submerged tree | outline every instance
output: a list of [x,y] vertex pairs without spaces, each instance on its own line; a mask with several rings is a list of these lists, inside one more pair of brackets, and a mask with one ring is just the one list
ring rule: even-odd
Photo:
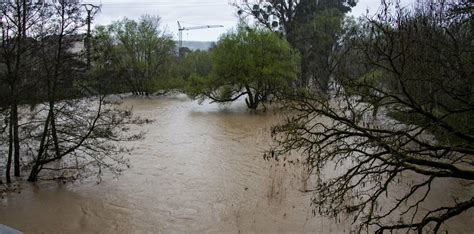
[[[361,230],[365,228],[379,232],[398,230],[440,231],[446,221],[471,209],[474,205],[472,194],[461,197],[447,193],[434,194],[433,186],[440,182],[448,180],[452,183],[458,183],[467,190],[472,189],[474,177],[474,124],[473,120],[474,106],[473,80],[474,74],[473,39],[473,4],[469,1],[446,0],[421,2],[413,12],[403,9],[389,1],[384,1],[384,9],[373,19],[365,19],[343,43],[344,53],[340,55],[340,64],[337,69],[336,82],[332,87],[331,98],[308,92],[292,96],[289,105],[295,112],[286,123],[274,128],[272,133],[279,144],[267,157],[279,158],[291,151],[303,152],[308,169],[316,177],[313,200],[315,211],[323,215],[334,216],[350,213]],[[433,207],[425,204],[436,195],[443,203]],[[335,173],[327,174],[332,168]]]
[[134,122],[130,112],[118,109],[113,106],[104,104],[104,96],[100,94],[89,98],[84,98],[83,92],[79,85],[87,76],[85,63],[81,51],[74,50],[74,45],[80,42],[79,30],[83,25],[83,11],[81,5],[75,1],[34,2],[30,1],[3,1],[2,6],[3,16],[2,27],[1,74],[0,87],[7,87],[10,93],[5,104],[8,109],[8,120],[3,124],[2,137],[8,141],[8,158],[6,164],[6,172],[7,182],[10,182],[10,167],[13,154],[15,163],[15,175],[19,175],[21,165],[24,170],[30,170],[28,181],[36,181],[42,172],[48,170],[53,172],[43,174],[47,178],[76,178],[94,172],[100,175],[107,169],[113,172],[119,172],[127,163],[119,153],[124,150],[113,143],[136,137],[136,135],[126,136],[127,124]]
[[175,44],[170,35],[160,30],[160,18],[146,15],[138,21],[139,22],[125,18],[106,27],[97,27],[93,41],[95,58],[96,72],[110,80],[122,83],[127,87],[126,91],[131,92],[137,95],[147,95],[156,90],[156,86],[161,87],[172,78],[167,76],[170,64],[175,54]]
[[1,29],[0,68],[0,88],[5,92],[0,96],[4,98],[1,102],[2,108],[8,107],[8,117],[4,119],[9,124],[4,134],[7,143],[8,153],[6,167],[6,176],[7,182],[11,181],[10,177],[11,163],[13,161],[14,173],[15,177],[19,177],[21,173],[20,156],[22,152],[21,144],[20,127],[21,116],[19,113],[19,105],[27,100],[32,100],[34,95],[33,89],[39,81],[31,76],[37,72],[39,60],[35,52],[36,46],[36,39],[42,35],[32,35],[28,33],[36,26],[44,24],[46,18],[43,10],[43,5],[36,2],[28,1],[3,1],[0,3],[1,11],[0,23]]
[[[5,133],[8,126],[8,122],[7,122],[5,117],[9,115],[8,114],[5,109],[7,109],[1,105],[0,106],[0,145],[6,145],[6,141],[7,142],[4,136],[6,135]],[[7,158],[8,161],[8,158],[4,156],[8,155],[7,154],[7,150],[2,147],[0,149],[0,162],[4,160],[3,158]],[[0,165],[0,185],[4,184],[3,183],[3,180],[1,176],[2,175],[4,175],[2,165]]]
[[216,48],[211,53],[213,64],[211,72],[208,76],[200,77],[196,75],[190,79],[189,84],[188,92],[192,97],[203,98],[208,98],[215,102],[232,102],[244,96],[246,97],[245,101],[249,109],[257,109],[259,105],[268,101],[271,96],[276,96],[280,95],[288,90],[290,84],[296,79],[298,72],[298,68],[299,56],[284,39],[279,38],[278,35],[268,30],[247,28],[242,26],[238,28],[237,32],[227,34],[222,37],[218,43]]

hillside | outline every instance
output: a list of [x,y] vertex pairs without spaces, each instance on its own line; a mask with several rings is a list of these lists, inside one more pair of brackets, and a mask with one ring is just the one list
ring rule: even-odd
[[214,42],[208,41],[205,42],[201,41],[183,41],[183,47],[187,47],[192,50],[207,50],[211,47]]

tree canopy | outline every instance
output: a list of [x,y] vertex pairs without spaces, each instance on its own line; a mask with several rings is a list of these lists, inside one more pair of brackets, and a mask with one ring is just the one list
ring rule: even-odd
[[252,1],[245,1],[242,3],[234,4],[238,9],[238,14],[245,17],[250,16],[254,17],[258,24],[263,25],[269,29],[282,32],[286,35],[292,34],[294,29],[296,29],[305,23],[311,21],[312,17],[317,14],[317,10],[330,9],[335,9],[343,13],[349,12],[351,8],[356,5],[356,0],[322,0],[318,1],[310,0],[288,0],[260,1],[254,0]]
[[327,92],[329,80],[333,74],[336,63],[334,59],[334,55],[338,48],[338,43],[342,34],[344,16],[348,12],[356,5],[357,1],[351,0],[321,0],[317,1],[311,0],[278,0],[276,1],[248,1],[238,4],[234,4],[238,9],[238,14],[242,17],[252,16],[257,25],[261,25],[271,30],[281,33],[289,42],[292,47],[297,49],[300,53],[302,58],[301,63],[301,73],[297,84],[301,87],[309,87],[316,88],[323,92]]
[[126,18],[110,25],[97,27],[93,43],[93,50],[95,54],[95,69],[99,76],[106,77],[110,80],[115,80],[120,83],[130,92],[139,95],[144,95],[163,87],[165,83],[169,81],[168,71],[169,65],[175,53],[175,44],[170,35],[160,30],[160,18],[144,15],[138,22]]
[[211,56],[211,51],[202,51],[198,50],[196,51],[192,51],[188,53],[180,60],[179,65],[179,75],[184,79],[188,79],[194,74],[203,77],[209,75],[212,69],[213,63]]
[[216,102],[232,102],[245,95],[248,108],[255,109],[262,103],[268,101],[271,95],[276,96],[283,92],[287,91],[291,83],[297,78],[299,58],[297,52],[293,50],[287,42],[276,34],[268,30],[262,29],[253,29],[242,26],[235,32],[228,33],[221,38],[216,47],[211,54],[213,65],[211,72],[208,76],[193,76],[188,86],[188,93],[193,97],[204,98],[208,98]]

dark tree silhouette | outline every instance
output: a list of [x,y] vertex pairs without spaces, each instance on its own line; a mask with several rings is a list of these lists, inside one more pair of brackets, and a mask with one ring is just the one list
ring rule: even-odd
[[[51,171],[43,174],[46,179],[75,179],[95,173],[100,176],[106,169],[116,174],[127,166],[127,161],[119,154],[128,149],[119,146],[118,142],[140,138],[140,134],[127,135],[128,124],[143,122],[134,119],[129,111],[119,109],[112,105],[105,105],[104,95],[98,94],[91,97],[84,97],[81,87],[88,85],[86,81],[89,76],[82,51],[76,48],[82,39],[78,31],[84,24],[83,7],[76,1],[3,1],[1,5],[2,15],[2,41],[0,53],[0,88],[9,90],[5,100],[1,100],[0,106],[7,117],[1,123],[1,140],[6,138],[7,158],[5,168],[7,182],[11,183],[10,172],[13,160],[15,176],[20,176],[20,171],[30,170],[28,181],[35,181],[41,176],[40,172]],[[99,91],[103,90],[100,83],[94,83],[94,89]],[[6,150],[3,143],[0,150]]]
[[[315,212],[330,216],[350,213],[361,230],[365,228],[379,232],[403,229],[407,230],[439,232],[446,221],[474,207],[472,194],[461,197],[447,193],[437,195],[432,188],[441,181],[459,184],[469,191],[474,183],[474,124],[473,120],[474,106],[473,80],[474,74],[473,39],[473,3],[469,1],[421,1],[413,11],[404,10],[395,2],[384,1],[384,7],[375,18],[367,18],[354,28],[342,43],[343,51],[339,56],[339,63],[330,97],[322,96],[310,91],[304,91],[290,97],[289,106],[294,112],[286,123],[274,128],[273,134],[279,145],[265,157],[280,158],[292,151],[302,152],[309,171],[317,177],[314,193]],[[436,207],[426,206],[426,202],[435,195],[443,201]],[[331,168],[334,173],[326,174]],[[297,160],[290,157],[289,161]],[[394,217],[399,221],[392,221]]]

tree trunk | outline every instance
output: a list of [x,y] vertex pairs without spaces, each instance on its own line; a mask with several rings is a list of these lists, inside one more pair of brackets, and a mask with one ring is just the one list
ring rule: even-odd
[[11,123],[10,123],[13,127],[13,132],[14,158],[14,176],[19,177],[20,175],[20,150],[18,124],[18,109],[19,95],[18,90],[21,85],[20,73],[21,73],[20,69],[22,61],[23,45],[24,39],[26,39],[26,0],[22,0],[22,7],[19,6],[19,0],[17,3],[17,9],[18,31],[19,35],[16,40],[17,46],[15,67],[13,79],[11,85],[10,84],[12,94],[11,113]]
[[301,65],[301,72],[298,82],[297,87],[304,88],[308,87],[309,83],[310,72],[308,71],[307,64],[304,64],[304,61]]
[[11,183],[11,179],[10,175],[12,159],[13,151],[13,136],[12,131],[13,133],[13,127],[10,120],[9,127],[9,147],[7,163],[6,168],[6,181],[7,183]]
[[35,182],[37,181],[37,177],[40,171],[39,166],[38,164],[35,164],[32,169],[28,178],[27,181],[31,182]]
[[249,97],[245,99],[247,106],[249,109],[253,109],[254,110],[258,108],[258,106],[259,102],[255,99],[253,97],[252,99],[250,95]]
[[23,0],[22,5],[22,24],[21,28],[22,28],[21,36],[22,38],[26,38],[26,34],[27,28],[26,23],[27,25],[27,0]]
[[3,185],[3,180],[1,178],[2,173],[3,175],[3,170],[1,169],[3,169],[0,165],[0,185]]
[[258,105],[257,97],[253,95],[251,90],[250,87],[246,86],[247,98],[245,100],[246,103],[248,108],[251,109],[257,109]]
[[20,174],[20,151],[19,134],[18,113],[18,106],[16,101],[14,102],[12,106],[12,122],[11,122],[13,129],[13,134],[14,154],[14,176],[19,178]]
[[50,118],[52,118],[52,111],[50,110],[46,119],[39,148],[37,157],[36,158],[34,163],[35,163],[30,172],[30,174],[28,180],[30,182],[34,182],[37,180],[37,176],[41,170],[40,166],[40,162],[42,159],[43,152],[47,150],[45,146],[45,144],[48,132],[48,128],[50,121],[51,123]]
[[58,139],[56,125],[54,111],[54,96],[53,96],[49,104],[50,108],[49,112],[50,110],[49,116],[51,116],[50,120],[51,122],[51,133],[53,140],[55,152],[56,157],[58,157],[60,154],[59,145],[59,141]]

